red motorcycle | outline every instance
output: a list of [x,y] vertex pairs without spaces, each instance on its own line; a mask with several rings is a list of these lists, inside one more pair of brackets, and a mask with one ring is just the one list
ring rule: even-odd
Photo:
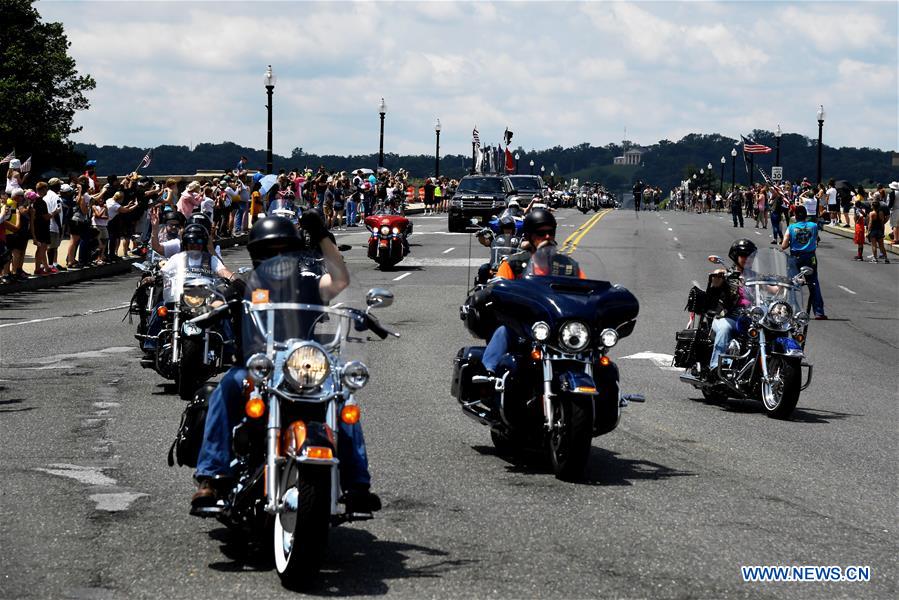
[[409,252],[407,237],[412,233],[412,225],[407,218],[396,214],[375,214],[365,218],[364,223],[371,233],[368,245],[368,257],[377,262],[382,270],[388,270],[401,261]]

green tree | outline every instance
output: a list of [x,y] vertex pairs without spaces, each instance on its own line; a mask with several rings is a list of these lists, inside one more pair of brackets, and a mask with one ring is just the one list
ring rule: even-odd
[[68,53],[70,45],[61,23],[44,23],[33,5],[33,0],[0,0],[0,12],[3,16],[3,29],[0,41],[0,151],[6,153],[14,148],[22,159],[33,154],[33,171],[38,172],[52,168],[73,167],[79,158],[67,136],[80,130],[73,124],[75,112],[90,107],[84,93],[95,88],[96,84],[91,75],[79,75],[75,61]]

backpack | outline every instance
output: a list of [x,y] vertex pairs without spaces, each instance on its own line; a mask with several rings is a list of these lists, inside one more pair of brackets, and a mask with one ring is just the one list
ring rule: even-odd
[[208,410],[208,398],[217,386],[214,384],[206,384],[196,392],[194,397],[183,411],[178,431],[169,451],[167,463],[171,468],[176,462],[180,466],[196,467],[203,440],[206,418]]

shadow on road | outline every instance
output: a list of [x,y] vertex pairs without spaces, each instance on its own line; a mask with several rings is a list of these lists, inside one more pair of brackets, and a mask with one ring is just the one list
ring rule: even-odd
[[[815,424],[826,424],[836,420],[840,420],[852,417],[865,416],[861,414],[847,413],[820,409],[797,407],[788,420],[793,422]],[[701,397],[690,399],[710,406],[716,406],[722,411],[741,414],[755,414],[764,415],[764,408],[759,401],[743,399],[709,400]]]
[[[632,486],[635,481],[646,480],[656,481],[681,476],[696,476],[693,472],[679,470],[657,463],[644,460],[623,458],[617,453],[593,446],[591,450],[584,476],[581,480],[572,483],[583,485],[614,486]],[[535,453],[527,453],[514,458],[499,454],[493,446],[475,446],[472,448],[481,454],[496,456],[511,463],[505,467],[508,472],[534,475],[551,473],[547,460]]]
[[[14,399],[0,400],[0,413],[27,412],[35,409],[35,407],[19,407],[15,408],[9,407],[11,405],[20,404],[26,400],[20,399]],[[0,391],[1,391],[7,388],[0,386]]]
[[[301,590],[306,594],[328,597],[364,595],[383,595],[389,592],[388,581],[394,579],[419,578],[440,578],[443,574],[476,562],[468,559],[451,559],[448,552],[419,545],[380,540],[368,531],[349,527],[331,529],[328,549],[317,581]],[[232,561],[211,563],[210,569],[226,572],[275,570],[268,537],[265,541],[264,551],[257,546],[248,546],[241,536],[225,528],[218,528],[209,533],[211,538],[222,542],[221,552]],[[417,566],[410,566],[406,563],[413,559]]]

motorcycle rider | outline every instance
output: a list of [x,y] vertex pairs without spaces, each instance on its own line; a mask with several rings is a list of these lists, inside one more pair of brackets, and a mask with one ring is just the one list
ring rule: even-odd
[[736,320],[738,316],[738,310],[749,305],[749,301],[745,294],[743,274],[749,256],[756,252],[757,247],[751,240],[743,238],[733,242],[728,253],[729,258],[733,261],[734,266],[731,270],[718,269],[711,274],[710,287],[720,291],[725,314],[714,319],[712,323],[712,328],[715,338],[709,366],[712,376],[716,373],[720,355],[726,353],[728,345],[736,328]]
[[[219,490],[226,489],[231,474],[232,444],[232,429],[240,417],[243,398],[243,382],[247,375],[246,367],[239,361],[224,376],[209,398],[202,448],[199,454],[195,476],[199,487],[191,500],[191,514],[195,514],[195,510],[216,506]],[[331,234],[327,230],[319,211],[309,210],[303,213],[301,225],[313,248],[319,249],[324,260],[326,273],[312,272],[304,261],[299,261],[297,267],[309,284],[299,290],[302,296],[297,302],[325,305],[349,285],[349,273]],[[348,426],[340,419],[338,451],[341,479],[347,512],[374,512],[382,507],[378,496],[370,492],[370,476],[364,439],[360,423]],[[256,222],[250,232],[248,247],[254,265],[257,269],[264,261],[279,255],[303,250],[305,243],[290,220],[271,215]],[[242,353],[245,358],[257,351],[254,341],[245,341]]]
[[[503,215],[499,221],[499,226],[500,232],[494,235],[491,229],[485,228],[479,231],[476,236],[480,244],[489,248],[495,243],[499,245],[517,249],[521,243],[521,239],[516,235],[516,224],[514,218],[509,215]],[[477,279],[478,283],[486,283],[490,278],[493,257],[491,254],[491,260],[483,264],[479,267]]]

